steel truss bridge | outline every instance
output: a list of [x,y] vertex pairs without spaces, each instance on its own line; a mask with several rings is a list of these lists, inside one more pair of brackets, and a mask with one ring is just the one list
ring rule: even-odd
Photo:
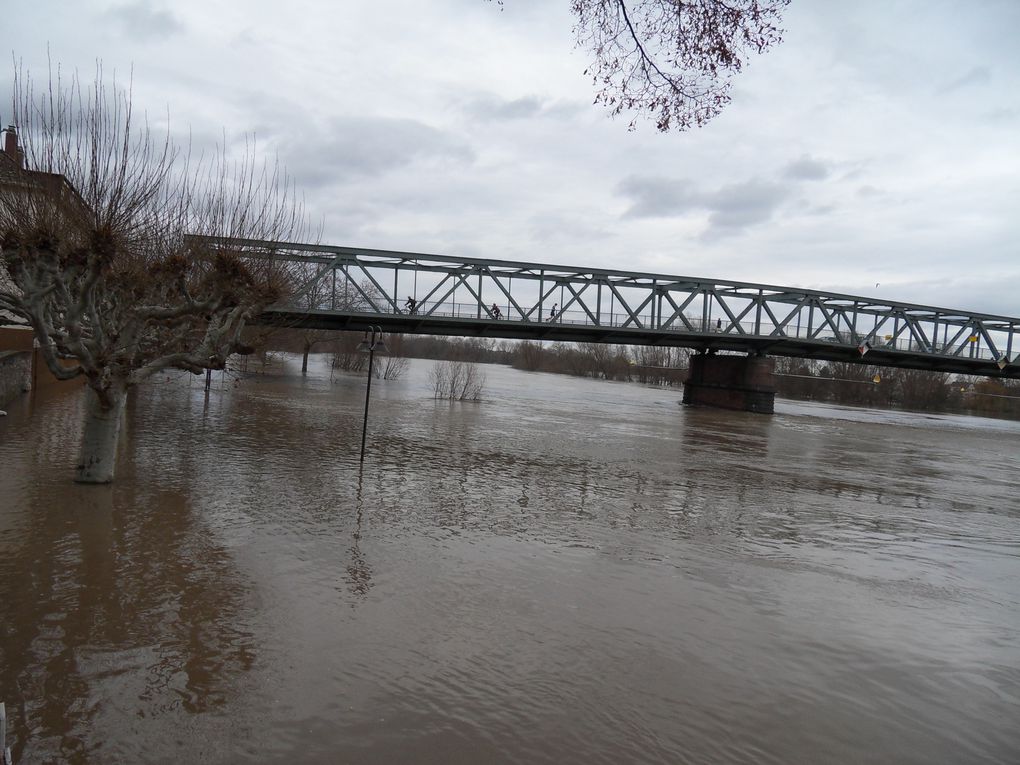
[[[297,293],[261,314],[259,324],[333,330],[363,330],[376,325],[388,332],[686,347],[699,351],[728,351],[759,355],[775,355],[1001,377],[1020,378],[1020,319],[796,288],[606,269],[259,240],[206,239],[206,243],[292,265],[299,276]],[[407,298],[415,300],[414,310],[408,309]]]

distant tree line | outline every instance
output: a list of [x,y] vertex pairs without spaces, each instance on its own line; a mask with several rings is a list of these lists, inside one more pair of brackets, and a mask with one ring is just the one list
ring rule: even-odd
[[[776,357],[777,395],[783,398],[831,403],[840,405],[978,414],[1020,419],[1020,381],[953,375],[948,373],[894,368],[863,364]],[[421,335],[387,335],[386,342],[392,356],[478,363],[498,363],[519,369],[660,386],[681,386],[687,375],[689,349],[592,343],[558,343]],[[316,350],[333,354],[335,368],[350,372],[365,372],[368,357],[356,349],[363,336],[358,332],[320,333]],[[280,330],[271,334],[269,345],[272,349],[300,353],[306,350],[306,336],[301,330]]]
[[[655,385],[680,385],[686,375],[687,360],[690,352],[685,349],[642,347],[593,343],[558,343],[544,344],[532,341],[497,340],[489,338],[449,337],[430,335],[394,335],[386,335],[386,343],[391,355],[415,358],[503,364],[527,371],[538,371]],[[364,335],[359,332],[325,332],[316,330],[314,348],[317,352],[334,354],[336,367],[351,372],[362,372],[368,361],[356,348]],[[272,332],[265,340],[265,347],[270,350],[307,354],[310,349],[307,331],[299,329],[283,329]]]
[[651,385],[680,385],[685,377],[689,353],[686,349],[594,343],[556,343],[545,345],[530,341],[521,341],[514,348],[511,364],[518,369],[559,373],[599,379],[634,382]]
[[[498,342],[488,338],[470,338],[401,334],[386,334],[385,341],[390,355],[408,358],[418,358],[440,360],[455,360],[480,363],[512,363],[512,343],[508,341]],[[264,346],[267,350],[300,353],[304,356],[311,352],[334,354],[337,367],[347,371],[358,372],[367,366],[367,357],[357,349],[365,333],[353,331],[304,330],[299,328],[287,328],[273,331],[265,338]]]
[[790,358],[776,358],[777,395],[786,398],[834,403],[842,405],[980,414],[1005,417],[1020,418],[1020,381],[958,375],[942,372],[894,368],[847,362],[837,362]]

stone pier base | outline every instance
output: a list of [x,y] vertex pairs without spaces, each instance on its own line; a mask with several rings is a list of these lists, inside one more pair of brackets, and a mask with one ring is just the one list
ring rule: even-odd
[[683,403],[692,406],[706,406],[771,414],[774,410],[775,389],[774,370],[774,360],[763,356],[747,356],[699,354],[690,357],[690,372],[683,391]]

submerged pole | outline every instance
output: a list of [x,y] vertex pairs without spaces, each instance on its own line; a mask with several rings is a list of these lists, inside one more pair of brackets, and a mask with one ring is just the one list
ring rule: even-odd
[[365,453],[367,426],[372,379],[373,375],[374,347],[370,346],[369,353],[368,382],[367,382],[362,435],[361,444],[360,461],[364,462]]
[[[360,456],[360,460],[363,464],[365,453],[366,439],[371,387],[373,375],[374,355],[375,350],[380,346],[382,338],[382,327],[376,326],[365,332],[365,339],[358,346],[363,350],[367,350],[369,354],[368,381],[367,381]],[[381,351],[386,351],[385,344],[382,345]]]

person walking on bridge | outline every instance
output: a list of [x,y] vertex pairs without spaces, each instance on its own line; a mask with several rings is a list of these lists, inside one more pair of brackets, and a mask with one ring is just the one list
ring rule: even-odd
[[501,312],[499,307],[494,303],[493,303],[490,310],[492,314],[495,319],[501,319]]
[[407,309],[409,314],[415,314],[417,307],[417,301],[412,297],[408,295],[405,305]]

